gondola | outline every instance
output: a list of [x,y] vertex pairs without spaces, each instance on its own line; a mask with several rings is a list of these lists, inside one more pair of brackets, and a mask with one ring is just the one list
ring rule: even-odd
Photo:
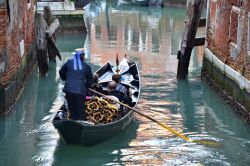
[[[62,106],[56,114],[52,122],[54,126],[57,130],[63,140],[68,144],[79,144],[85,146],[92,146],[100,143],[116,135],[123,130],[129,125],[130,125],[133,119],[133,111],[128,109],[124,111],[123,116],[109,123],[101,124],[95,124],[88,121],[84,121],[74,120],[69,119],[65,116],[67,111],[64,104]],[[119,64],[113,65],[109,62],[108,62],[95,72],[99,77],[98,81],[100,86],[104,89],[107,88],[107,84],[112,80],[112,75],[118,72],[121,76],[121,82],[131,93],[130,97],[132,102],[130,106],[135,109],[139,98],[140,92],[140,80],[138,68],[137,64],[134,62],[129,62],[125,57]]]

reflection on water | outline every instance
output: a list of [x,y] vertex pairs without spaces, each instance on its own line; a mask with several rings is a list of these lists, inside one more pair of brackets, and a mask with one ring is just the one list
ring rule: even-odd
[[[0,139],[0,159],[0,165],[33,165],[34,159],[34,154],[43,149],[46,148],[46,153],[54,149],[53,145],[55,146],[58,138],[51,124],[51,115],[50,110],[53,106],[58,95],[58,79],[56,76],[56,64],[52,62],[49,66],[50,71],[46,77],[39,77],[38,71],[33,72],[31,78],[27,84],[25,89],[21,97],[13,111],[5,117],[0,117],[0,126],[1,130]],[[52,161],[47,158],[46,163],[52,163]],[[51,157],[51,153],[47,155]],[[45,155],[42,157],[45,158]]]
[[[151,74],[153,73],[162,74],[165,72],[176,72],[176,65],[168,65],[167,63],[176,63],[176,53],[178,49],[184,25],[185,12],[185,8],[159,8],[137,7],[125,5],[121,6],[117,6],[116,2],[107,3],[104,1],[98,1],[95,6],[91,5],[85,9],[86,14],[85,18],[88,30],[90,34],[89,36],[91,43],[89,49],[93,55],[90,62],[98,64],[104,64],[107,60],[114,59],[117,52],[122,57],[126,54],[137,59],[146,66],[150,66],[150,68],[141,68],[142,72]],[[97,10],[98,8],[98,12],[93,12]]]
[[[202,59],[203,48],[199,47],[194,51],[190,61],[190,72],[188,81],[176,82],[176,75],[177,62],[176,55],[182,34],[185,16],[185,8],[165,7],[161,9],[129,6],[117,6],[115,1],[100,1],[92,2],[85,10],[86,16],[86,24],[89,28],[88,35],[82,33],[73,35],[58,36],[57,43],[62,54],[63,61],[56,64],[50,64],[49,74],[45,78],[40,78],[37,71],[34,72],[14,110],[9,115],[0,118],[0,165],[61,165],[143,165],[224,165],[249,165],[250,161],[250,127],[243,122],[205,85],[200,80],[200,71]],[[61,65],[70,57],[70,53],[76,48],[84,46],[87,51],[87,62],[91,64],[93,71],[110,59],[113,59],[118,51],[120,58],[126,53],[129,59],[138,62],[141,78],[141,95],[137,109],[142,112],[184,134],[192,139],[200,139],[205,138],[219,141],[222,145],[218,147],[212,147],[186,142],[144,117],[137,115],[132,125],[126,130],[112,139],[93,147],[89,148],[78,146],[67,145],[60,139],[51,122],[54,115],[62,103],[63,99],[62,87],[64,83],[59,79],[58,72]]]

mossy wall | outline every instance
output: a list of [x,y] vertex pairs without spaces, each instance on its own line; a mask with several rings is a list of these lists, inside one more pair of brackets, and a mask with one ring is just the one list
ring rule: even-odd
[[250,123],[250,93],[248,93],[245,89],[241,89],[238,83],[231,78],[226,74],[223,72],[216,66],[212,63],[204,56],[203,60],[202,73],[203,80],[207,80],[205,82],[209,84],[225,101],[228,104],[244,119],[248,122]]

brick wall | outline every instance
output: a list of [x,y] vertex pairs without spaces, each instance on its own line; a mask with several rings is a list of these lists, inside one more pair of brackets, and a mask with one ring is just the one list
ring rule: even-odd
[[6,67],[6,51],[7,39],[6,32],[8,21],[6,15],[7,17],[7,11],[5,5],[6,7],[5,3],[4,3],[0,5],[0,80],[2,75],[5,71]]
[[208,29],[208,44],[209,48],[213,50],[223,62],[225,62],[229,54],[228,49],[228,42],[229,38],[228,37],[229,31],[228,26],[229,28],[229,21],[231,21],[227,18],[230,16],[230,2],[224,0],[222,1],[217,1],[219,2],[211,1],[210,2],[210,13]]
[[1,8],[0,6],[0,49],[5,48],[6,48],[6,31],[7,23],[6,14],[7,12],[5,8]]
[[210,4],[207,31],[207,36],[208,48],[222,61],[249,79],[250,79],[250,64],[249,57],[247,49],[248,31],[248,14],[250,8],[248,0],[222,0],[216,1],[210,0],[209,2]]
[[0,70],[1,72],[4,65],[4,71],[0,73],[0,113],[5,112],[10,109],[13,104],[15,104],[16,100],[24,85],[24,83],[33,67],[35,62],[34,59],[35,52],[34,51],[34,38],[35,40],[34,32],[35,34],[34,25],[34,5],[32,0],[28,1],[29,0],[7,0],[6,3],[0,6]]
[[[244,23],[246,26],[246,27],[242,33],[246,35],[242,35],[244,36],[243,49],[244,51],[242,52],[248,52],[249,50],[247,46],[249,43],[247,41],[248,36],[245,34],[249,34],[249,36],[250,36],[249,32],[247,28],[249,26],[247,26],[249,22],[248,21],[247,19],[244,22]],[[245,77],[249,79],[250,81],[250,56],[249,54],[245,56],[244,66],[245,68],[244,73]],[[246,12],[247,10],[246,15],[248,11],[249,13],[250,11],[250,2],[248,2],[245,4]],[[247,18],[247,16],[245,17]],[[250,49],[250,46],[249,47]]]
[[[27,0],[20,0],[16,3],[15,0],[9,0],[9,6],[11,6],[9,13],[8,14],[6,8],[5,10],[4,8],[2,13],[4,17],[0,19],[4,22],[8,22],[7,26],[3,24],[0,25],[1,27],[0,29],[6,29],[6,35],[0,35],[1,37],[5,39],[6,43],[3,43],[3,47],[5,46],[7,50],[7,68],[1,79],[1,83],[4,85],[8,84],[8,83],[11,79],[18,71],[21,66],[22,62],[22,56],[26,54],[34,40],[34,6],[31,2],[29,5]],[[22,49],[22,44],[24,47],[23,51],[21,51]],[[22,41],[23,39],[23,45],[22,43],[21,45]],[[0,46],[1,48],[1,43]]]

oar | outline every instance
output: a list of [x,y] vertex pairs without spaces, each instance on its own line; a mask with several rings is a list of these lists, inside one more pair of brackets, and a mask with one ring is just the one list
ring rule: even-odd
[[90,88],[89,89],[89,90],[101,96],[111,100],[130,109],[131,110],[139,114],[156,123],[164,128],[168,130],[174,134],[178,136],[184,140],[190,142],[194,142],[204,144],[216,146],[220,145],[219,144],[219,143],[214,141],[208,140],[193,140],[176,131],[170,127],[160,122],[145,114],[119,101],[114,100],[111,98],[97,91]]

